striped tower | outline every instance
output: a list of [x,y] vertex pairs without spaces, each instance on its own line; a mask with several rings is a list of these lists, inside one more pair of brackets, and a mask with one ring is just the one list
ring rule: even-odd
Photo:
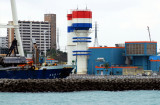
[[77,49],[72,52],[74,53],[73,56],[76,56],[77,60],[77,74],[87,74],[87,56],[89,55],[88,46],[88,42],[92,42],[90,41],[91,37],[88,37],[89,33],[89,29],[92,28],[92,12],[89,10],[73,10],[72,13],[72,26],[73,32],[74,32],[76,37],[73,37],[73,42],[77,44],[76,48]]
[[76,61],[76,57],[72,55],[72,51],[75,50],[76,46],[76,45],[77,44],[72,42],[72,36],[73,38],[75,34],[74,34],[72,26],[72,14],[67,14],[68,25],[67,29],[68,27],[67,32],[68,30],[67,43],[67,53],[68,51],[67,56],[67,63],[68,65],[72,65],[73,60],[75,62]]

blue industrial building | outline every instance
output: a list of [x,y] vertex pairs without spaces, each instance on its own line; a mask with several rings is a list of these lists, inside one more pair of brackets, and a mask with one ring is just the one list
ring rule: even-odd
[[[122,47],[89,47],[90,55],[88,58],[88,74],[101,75],[122,75],[124,69],[136,69],[151,70],[154,72],[159,72],[160,68],[160,56],[157,56],[157,42],[151,41],[136,41],[132,42],[125,42],[125,45]],[[107,65],[107,68],[104,66]]]

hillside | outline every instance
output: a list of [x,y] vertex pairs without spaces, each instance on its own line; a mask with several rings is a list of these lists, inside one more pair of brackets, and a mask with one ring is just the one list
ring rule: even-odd
[[52,49],[47,51],[47,56],[49,56],[49,57],[59,61],[60,62],[67,62],[67,53],[65,52],[63,52],[59,50]]

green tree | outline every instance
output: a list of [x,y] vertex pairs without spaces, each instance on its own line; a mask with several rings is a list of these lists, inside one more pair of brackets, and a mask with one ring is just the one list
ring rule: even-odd
[[105,64],[104,62],[104,66],[107,70],[109,67],[109,63],[107,61]]
[[49,57],[59,61],[60,62],[67,62],[67,53],[65,52],[63,52],[59,50],[53,49],[49,49],[51,50],[47,50],[47,56],[49,56]]

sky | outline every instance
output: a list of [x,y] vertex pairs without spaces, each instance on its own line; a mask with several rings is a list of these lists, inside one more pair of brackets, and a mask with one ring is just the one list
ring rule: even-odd
[[[16,0],[18,17],[18,20],[43,21],[44,17],[44,14],[51,13],[52,13],[56,14],[57,18],[57,27],[58,27],[60,31],[59,33],[60,49],[64,51],[67,44],[67,16],[66,18],[67,13],[70,13],[70,10],[73,9],[85,9],[86,7],[91,10],[93,14],[92,21],[93,29],[92,27],[92,32],[89,37],[92,37],[92,43],[89,44],[90,47],[92,47],[94,42],[94,27],[95,21],[97,21],[98,27],[98,39],[99,45],[104,46],[114,47],[116,43],[125,43],[125,41],[149,41],[149,37],[147,29],[147,26],[151,27],[150,28],[151,36],[151,40],[156,41],[158,46],[158,52],[160,48],[159,43],[160,43],[159,38],[160,40],[160,8],[159,3],[160,5],[160,0]],[[12,15],[11,11],[10,0],[0,0],[0,24],[7,24],[9,20],[10,22],[12,19]],[[5,36],[7,35],[6,30],[1,28],[0,31],[0,36]]]

